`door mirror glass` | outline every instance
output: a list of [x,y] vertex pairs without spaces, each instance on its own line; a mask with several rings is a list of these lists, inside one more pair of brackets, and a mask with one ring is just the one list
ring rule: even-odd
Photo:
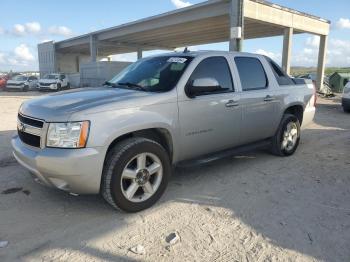
[[199,78],[192,81],[192,84],[189,85],[187,89],[187,94],[189,97],[193,97],[204,94],[214,93],[221,90],[221,87],[218,81],[214,78]]

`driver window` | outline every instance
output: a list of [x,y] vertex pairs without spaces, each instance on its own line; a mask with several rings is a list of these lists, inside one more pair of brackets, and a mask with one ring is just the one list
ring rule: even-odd
[[229,66],[225,57],[212,57],[204,59],[200,62],[192,74],[187,84],[192,84],[194,80],[202,78],[212,78],[217,80],[220,86],[221,90],[214,91],[213,93],[217,93],[232,92],[233,90],[233,85],[231,72]]

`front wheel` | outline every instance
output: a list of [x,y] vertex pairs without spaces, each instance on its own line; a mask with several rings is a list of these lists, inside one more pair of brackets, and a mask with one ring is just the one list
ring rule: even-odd
[[168,154],[164,148],[155,141],[144,138],[130,138],[118,144],[108,153],[103,170],[101,191],[105,200],[114,207],[127,212],[137,212],[146,209],[150,207],[159,200],[166,188],[171,172],[171,166]]
[[300,124],[299,120],[295,115],[289,114],[285,114],[283,117],[279,127],[275,135],[272,139],[272,153],[279,156],[288,156],[293,155],[297,148],[299,144],[300,140]]

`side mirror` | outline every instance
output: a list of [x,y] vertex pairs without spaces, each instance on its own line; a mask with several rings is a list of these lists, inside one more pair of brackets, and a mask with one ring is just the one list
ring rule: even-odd
[[199,95],[217,91],[221,89],[221,87],[218,81],[214,78],[198,78],[200,79],[196,79],[189,84],[186,89],[186,93],[190,98],[194,98],[194,97]]

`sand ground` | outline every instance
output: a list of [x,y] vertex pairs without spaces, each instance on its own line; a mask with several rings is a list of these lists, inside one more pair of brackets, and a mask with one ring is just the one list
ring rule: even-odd
[[[164,261],[350,261],[350,114],[343,113],[338,99],[320,99],[315,120],[302,134],[302,141],[296,154],[289,158],[275,157],[264,151],[257,151],[221,160],[199,167],[176,169],[166,192],[159,203],[152,208],[137,214],[126,214],[113,210],[98,196],[74,196],[36,184],[27,171],[15,162],[11,154],[10,139],[16,128],[16,113],[21,102],[39,94],[33,92],[23,93],[1,93],[0,94],[0,241],[9,241],[8,245],[0,250],[0,261]],[[169,247],[164,238],[172,232],[178,232],[181,241]],[[145,248],[145,255],[131,253],[130,248],[139,244]],[[22,187],[22,191],[9,194],[1,194],[4,190]]]

